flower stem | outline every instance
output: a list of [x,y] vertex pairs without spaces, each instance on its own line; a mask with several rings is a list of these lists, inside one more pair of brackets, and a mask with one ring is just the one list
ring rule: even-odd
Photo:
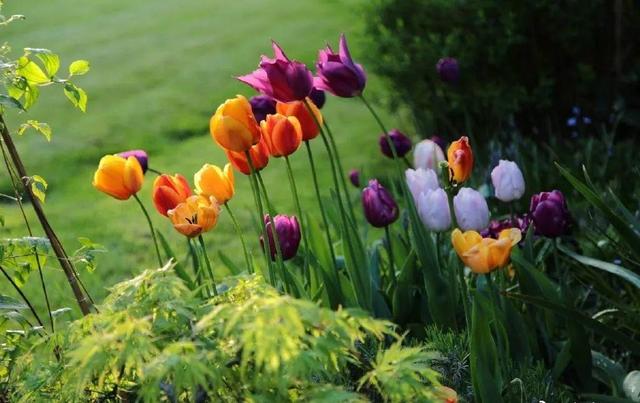
[[146,208],[144,206],[137,194],[132,195],[138,203],[147,220],[152,237],[154,244],[157,256],[159,267],[163,267],[163,263],[158,244],[156,236],[154,227],[151,219]]
[[236,218],[228,204],[227,201],[224,205],[232,221],[236,231],[240,239],[248,271],[251,275],[253,272],[253,266],[251,262],[251,259],[246,246],[245,240],[238,222]]
[[308,257],[310,252],[308,241],[306,233],[306,221],[302,210],[301,205],[293,172],[288,156],[284,157],[286,165],[291,188],[296,206],[297,213],[299,217],[301,228],[301,232],[303,240],[305,250],[304,263],[304,272],[307,283],[310,289],[311,285],[311,280],[309,266],[309,261]]
[[389,229],[388,225],[384,227],[387,246],[389,261],[389,268],[391,280],[394,290],[397,286],[397,280],[395,271],[394,260],[393,248],[392,244],[392,240]]
[[194,270],[196,278],[196,282],[198,286],[198,294],[200,298],[204,298],[203,290],[209,293],[205,286],[203,281],[202,270],[202,266],[199,259],[198,252],[194,246],[192,242],[191,238],[187,238],[188,245],[193,262]]
[[343,187],[343,190],[351,216],[355,223],[355,212],[351,198],[349,196],[349,192],[345,177],[346,176],[346,172],[343,167],[335,141],[331,130],[325,118],[324,122],[324,126],[328,135],[329,141],[333,149],[333,153],[336,158],[339,176]]
[[204,240],[201,234],[198,237],[199,242],[201,251],[205,262],[207,271],[209,275],[211,282],[212,282],[213,296],[218,296],[217,288],[212,269],[210,260],[206,251]]

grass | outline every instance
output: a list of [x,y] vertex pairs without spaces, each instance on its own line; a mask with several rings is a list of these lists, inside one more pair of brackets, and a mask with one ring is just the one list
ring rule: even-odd
[[[326,42],[336,43],[340,31],[352,36],[358,28],[353,23],[354,3],[345,1],[275,1],[249,0],[225,3],[219,6],[200,0],[186,0],[178,2],[96,0],[89,2],[78,0],[13,0],[5,4],[4,14],[21,13],[28,19],[5,28],[3,34],[18,56],[22,47],[47,47],[60,54],[64,65],[82,57],[91,61],[91,72],[76,82],[90,94],[87,114],[74,110],[63,96],[61,88],[48,88],[43,92],[40,103],[26,115],[8,115],[11,129],[27,118],[48,122],[54,131],[51,144],[33,132],[16,139],[29,173],[43,175],[49,183],[45,208],[69,252],[80,246],[77,237],[86,237],[105,246],[109,252],[99,258],[97,271],[81,274],[93,295],[100,299],[110,285],[153,265],[154,257],[146,222],[133,200],[121,202],[100,193],[91,186],[92,176],[101,155],[133,148],[143,148],[149,152],[151,166],[164,172],[181,172],[188,178],[205,162],[223,165],[227,160],[208,135],[208,119],[219,103],[238,93],[253,96],[253,91],[232,77],[255,69],[260,54],[271,55],[270,38],[278,40],[291,57],[312,64],[319,48]],[[365,166],[370,158],[377,155],[377,127],[360,102],[329,97],[323,112],[332,125],[346,169]],[[295,213],[283,161],[273,158],[263,175],[279,213]],[[258,253],[256,234],[252,227],[254,206],[248,180],[238,173],[236,195],[230,203],[243,226],[254,253]],[[217,251],[223,251],[239,262],[242,255],[230,219],[224,213],[215,230],[206,235],[209,254],[216,260]],[[53,309],[75,305],[59,268],[51,258],[45,274],[54,302]],[[316,208],[306,156],[298,151],[291,159],[297,178],[303,206],[309,212]],[[16,209],[4,203],[0,209],[6,220],[3,236],[20,236],[26,233]],[[320,164],[322,189],[330,187],[329,165],[320,140],[316,140],[312,146]],[[176,246],[183,247],[183,239],[161,215],[152,214],[156,225]],[[149,174],[140,196],[151,209],[150,190],[154,175]],[[38,292],[33,275],[27,291],[32,295]],[[358,58],[357,38],[353,39],[352,52]],[[379,96],[383,89],[368,90]],[[218,265],[217,271],[221,276],[225,270]],[[388,118],[389,127],[398,122]]]

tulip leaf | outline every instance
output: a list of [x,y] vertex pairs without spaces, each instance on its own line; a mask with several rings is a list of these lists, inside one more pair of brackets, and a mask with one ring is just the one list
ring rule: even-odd
[[46,192],[48,185],[45,179],[38,175],[31,176],[29,181],[31,190],[31,192],[40,202],[44,203],[46,196]]
[[580,394],[581,400],[586,402],[601,403],[629,403],[629,399],[625,398],[611,396],[599,394]]
[[52,133],[51,127],[47,123],[41,122],[34,120],[27,120],[26,122],[20,125],[17,131],[18,135],[22,135],[29,129],[33,129],[40,133],[45,137],[48,142],[50,142]]
[[74,60],[69,66],[69,75],[72,76],[77,75],[75,76],[87,74],[86,73],[90,70],[89,62],[86,60]]
[[589,257],[577,254],[559,244],[559,250],[583,265],[589,266],[615,275],[633,284],[636,288],[640,288],[640,276],[621,266]]
[[29,307],[27,305],[11,297],[4,295],[0,295],[0,310],[21,310],[26,309]]

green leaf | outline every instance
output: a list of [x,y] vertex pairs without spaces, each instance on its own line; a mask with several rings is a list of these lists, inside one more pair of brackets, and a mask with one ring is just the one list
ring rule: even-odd
[[35,54],[37,58],[41,60],[44,66],[46,72],[50,78],[54,77],[60,67],[60,63],[58,55],[53,53],[47,49],[39,49],[27,48],[24,50],[28,53],[26,54],[31,53]]
[[74,106],[81,110],[82,112],[86,112],[87,98],[86,92],[82,88],[78,87],[71,82],[67,82],[64,86],[64,93]]
[[21,103],[17,99],[12,96],[1,94],[0,95],[0,105],[9,107],[21,110],[25,110]]
[[559,249],[564,253],[580,263],[615,275],[633,284],[636,288],[640,288],[640,276],[621,266],[589,257],[577,254],[573,252],[561,245],[559,245]]
[[30,185],[32,194],[43,203],[45,202],[46,192],[48,185],[45,179],[38,175],[35,175],[30,178]]
[[89,61],[85,60],[76,60],[70,64],[69,67],[69,72],[70,76],[79,75],[83,75],[87,73],[90,69]]
[[189,289],[194,289],[195,286],[191,277],[186,273],[183,262],[178,260],[176,256],[165,237],[160,231],[156,231],[157,236],[160,241],[160,245],[162,248],[167,260],[173,259],[175,263],[173,267],[178,277],[183,280]]
[[30,84],[41,85],[50,83],[51,81],[50,77],[33,61],[25,56],[23,56],[18,59],[18,66],[15,72],[20,76],[24,77]]
[[39,122],[35,120],[27,120],[26,122],[20,125],[17,131],[18,135],[22,135],[30,128],[35,130],[40,133],[49,141],[51,140],[52,131],[50,126],[46,123],[42,122]]
[[0,310],[18,310],[27,309],[28,307],[27,305],[11,297],[4,295],[0,295]]

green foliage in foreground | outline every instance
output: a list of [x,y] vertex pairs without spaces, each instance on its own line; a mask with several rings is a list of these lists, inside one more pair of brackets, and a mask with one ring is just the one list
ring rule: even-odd
[[[197,299],[174,274],[172,266],[156,270],[148,270],[133,279],[117,284],[100,308],[100,312],[70,323],[67,328],[50,337],[26,327],[15,332],[0,356],[0,395],[23,402],[44,400],[71,401],[137,400],[144,401],[264,401],[430,401],[438,384],[437,374],[428,363],[437,356],[421,347],[402,347],[402,339],[388,322],[377,320],[360,311],[323,309],[311,302],[280,295],[259,277],[248,277],[235,280],[230,290],[210,302]],[[0,327],[3,332],[16,327],[16,323],[5,319]]]

